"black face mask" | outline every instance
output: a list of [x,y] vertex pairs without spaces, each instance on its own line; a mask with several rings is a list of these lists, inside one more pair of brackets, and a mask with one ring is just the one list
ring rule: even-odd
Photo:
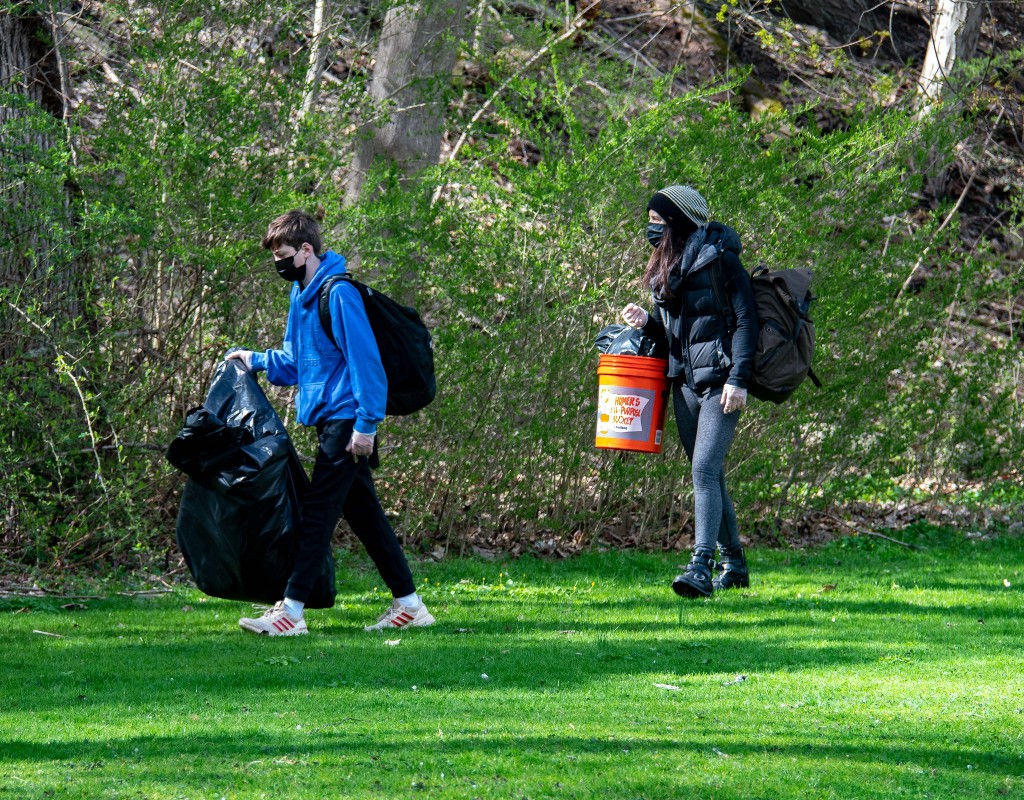
[[661,242],[664,236],[666,227],[665,224],[655,223],[648,223],[646,230],[646,238],[652,247],[657,247]]
[[288,282],[300,281],[304,278],[306,269],[305,265],[299,266],[295,266],[294,261],[294,255],[278,260],[274,261],[274,265],[280,277]]

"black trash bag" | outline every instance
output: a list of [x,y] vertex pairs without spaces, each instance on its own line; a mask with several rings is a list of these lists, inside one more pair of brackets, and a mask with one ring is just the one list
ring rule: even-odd
[[667,341],[650,337],[644,334],[643,330],[621,324],[614,324],[606,327],[598,333],[595,343],[596,348],[602,353],[609,355],[633,355],[657,358],[666,358],[668,351]]
[[[302,496],[310,483],[281,420],[251,372],[235,359],[219,364],[203,406],[189,411],[184,427],[166,450],[169,462],[188,475],[177,518],[176,537],[186,563],[199,589],[211,596],[228,599],[272,603],[281,600],[295,560]],[[328,552],[306,605],[311,608],[332,608],[336,594],[334,559]]]

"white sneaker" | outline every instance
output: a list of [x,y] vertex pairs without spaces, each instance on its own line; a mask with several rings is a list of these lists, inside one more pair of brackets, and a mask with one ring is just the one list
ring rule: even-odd
[[368,632],[390,629],[401,628],[408,626],[419,627],[431,625],[436,621],[423,603],[414,610],[402,605],[396,598],[388,610],[378,618],[377,623],[363,628]]
[[297,620],[292,619],[285,610],[283,601],[280,601],[258,618],[240,618],[239,623],[240,627],[252,633],[271,636],[291,636],[307,634],[308,630],[305,620],[302,616]]

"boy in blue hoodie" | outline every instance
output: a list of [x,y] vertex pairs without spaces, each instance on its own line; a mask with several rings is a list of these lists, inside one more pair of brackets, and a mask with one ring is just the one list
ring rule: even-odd
[[366,631],[432,625],[435,620],[417,594],[408,562],[377,498],[370,469],[377,466],[376,427],[385,415],[387,383],[376,342],[359,291],[347,281],[336,281],[329,294],[330,313],[336,345],[331,342],[321,324],[318,307],[320,287],[328,277],[345,273],[345,258],[331,251],[322,252],[322,236],[317,219],[297,209],[277,218],[270,225],[261,246],[273,253],[278,276],[293,283],[282,349],[260,351],[236,350],[226,357],[240,360],[253,371],[265,370],[270,384],[298,387],[296,402],[299,423],[317,428],[319,445],[310,486],[302,500],[300,538],[296,561],[282,600],[258,618],[240,618],[239,625],[247,631],[272,636],[288,636],[308,633],[303,609],[338,522],[342,514],[366,549],[394,598],[392,605]]

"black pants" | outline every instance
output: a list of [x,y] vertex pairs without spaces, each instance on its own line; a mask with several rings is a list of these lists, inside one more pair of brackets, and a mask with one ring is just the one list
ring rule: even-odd
[[302,602],[306,602],[325,554],[330,547],[336,524],[342,515],[366,549],[382,578],[394,597],[404,597],[416,591],[408,563],[392,527],[384,514],[375,491],[370,466],[371,461],[376,465],[376,448],[372,457],[360,457],[357,461],[345,450],[353,430],[354,420],[330,420],[317,426],[319,446],[310,486],[302,501],[302,520],[300,540],[294,568],[285,592],[286,597]]

